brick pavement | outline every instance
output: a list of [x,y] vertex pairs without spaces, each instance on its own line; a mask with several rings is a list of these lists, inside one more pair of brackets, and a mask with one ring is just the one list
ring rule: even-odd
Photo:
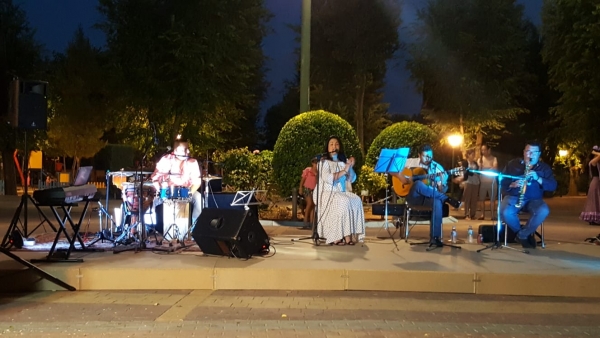
[[63,337],[67,336],[104,337],[162,337],[166,336],[229,337],[583,337],[600,336],[600,309],[596,299],[576,298],[489,296],[457,294],[401,293],[389,292],[255,291],[196,290],[186,291],[46,292],[0,296],[0,337]]

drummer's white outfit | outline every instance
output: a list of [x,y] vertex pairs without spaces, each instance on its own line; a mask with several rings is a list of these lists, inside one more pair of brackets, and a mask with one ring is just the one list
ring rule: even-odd
[[[167,183],[169,187],[184,187],[189,188],[193,185],[200,185],[201,181],[201,175],[198,160],[191,158],[181,160],[173,154],[167,154],[162,157],[156,165],[156,168],[151,177],[152,181],[162,185],[163,181]],[[202,210],[202,195],[197,191],[195,191],[192,196],[192,205],[193,209],[192,214],[192,224],[195,224],[196,219],[198,218]]]

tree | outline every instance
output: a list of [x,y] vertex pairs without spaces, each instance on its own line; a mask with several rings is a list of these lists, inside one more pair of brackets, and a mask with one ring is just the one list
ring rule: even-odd
[[[0,0],[0,110],[4,116],[8,106],[9,83],[15,78],[24,79],[32,79],[40,75],[43,65],[41,54],[42,46],[34,40],[34,31],[28,24],[25,13],[11,0]],[[18,147],[17,140],[24,140],[24,134],[9,126],[3,121],[0,125],[0,147],[4,171],[5,191],[7,195],[17,195],[16,169],[13,160],[13,154]],[[43,132],[28,133],[28,148],[42,136]]]
[[383,130],[373,141],[368,151],[365,162],[369,166],[375,166],[380,153],[383,148],[389,148],[393,149],[410,147],[410,156],[414,157],[418,156],[418,148],[424,144],[429,144],[433,146],[437,146],[436,142],[439,141],[439,135],[435,133],[432,129],[425,125],[417,122],[412,122],[404,121],[392,125]]
[[559,93],[560,97],[557,105],[553,111],[560,125],[557,131],[561,142],[569,144],[579,144],[579,148],[570,150],[588,153],[592,146],[596,144],[600,128],[600,115],[597,110],[600,103],[600,60],[598,56],[598,47],[600,43],[600,3],[593,1],[548,0],[544,2],[543,13],[543,28],[542,33],[544,41],[543,54],[543,59],[549,68],[549,77],[550,83]]
[[101,0],[99,8],[107,19],[99,26],[106,32],[109,51],[115,67],[129,88],[125,94],[129,99],[126,105],[134,107],[133,111],[146,111],[148,119],[158,125],[164,140],[173,140],[177,134],[183,134],[201,151],[220,147],[229,142],[231,138],[240,138],[248,129],[248,124],[253,125],[264,90],[263,68],[264,56],[260,44],[267,31],[265,24],[269,17],[262,0],[236,0],[232,1],[210,0],[197,1],[193,0],[172,1],[162,0]]
[[363,158],[355,131],[349,123],[337,115],[322,110],[304,113],[290,119],[282,129],[273,152],[273,162],[274,180],[277,185],[277,189],[281,196],[288,196],[294,188],[298,187],[303,169],[310,164],[310,160],[317,154],[323,153],[325,143],[332,134],[339,137],[343,144],[345,153],[348,157],[354,156],[356,160],[354,169],[359,176]]
[[434,0],[429,2],[426,8],[418,13],[420,22],[415,31],[418,40],[408,48],[413,59],[407,63],[424,96],[423,113],[426,119],[433,121],[443,131],[458,131],[464,135],[466,140],[475,139],[477,145],[481,145],[484,134],[505,129],[504,121],[515,119],[518,114],[526,112],[518,103],[518,99],[527,95],[527,87],[536,77],[525,68],[528,51],[528,43],[522,6],[516,4],[514,0]]
[[56,152],[56,155],[73,157],[72,174],[77,171],[81,158],[91,158],[107,144],[101,139],[110,121],[110,96],[108,95],[106,73],[101,63],[101,54],[99,49],[93,47],[84,34],[83,29],[79,27],[64,54],[57,54],[52,65],[53,75],[52,82],[54,88],[52,92],[52,114],[49,119],[48,138],[48,150]]
[[400,47],[398,32],[401,23],[399,2],[394,0],[331,0],[313,2],[311,50],[311,109],[325,109],[338,114],[354,125],[362,149],[366,149],[367,145],[388,123],[389,119],[386,115],[387,105],[382,104],[384,80],[387,68],[386,62],[392,59]]

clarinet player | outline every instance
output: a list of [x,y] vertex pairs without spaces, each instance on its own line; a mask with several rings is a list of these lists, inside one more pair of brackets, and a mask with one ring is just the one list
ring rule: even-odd
[[[536,248],[536,242],[534,235],[536,230],[549,214],[549,208],[543,199],[543,191],[554,191],[558,185],[550,166],[540,160],[542,145],[536,141],[528,141],[523,152],[523,158],[517,158],[510,161],[501,172],[506,175],[524,177],[520,179],[503,179],[501,183],[503,198],[501,205],[500,212],[503,221],[516,233],[519,240],[524,248]],[[525,225],[521,226],[518,214],[522,211],[528,213],[529,217]]]

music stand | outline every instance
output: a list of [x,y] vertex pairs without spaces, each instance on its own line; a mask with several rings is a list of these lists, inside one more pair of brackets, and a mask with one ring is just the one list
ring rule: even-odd
[[[387,182],[388,173],[398,173],[402,171],[406,163],[409,151],[409,148],[390,149],[384,148],[381,151],[373,172],[386,174],[386,184]],[[388,214],[388,205],[389,201],[388,194],[388,187],[386,187],[385,209],[384,216],[385,221],[382,227],[386,229],[396,248],[398,250],[398,246],[389,229]]]
[[502,173],[495,172],[489,171],[473,170],[469,169],[469,171],[483,175],[493,177],[498,177],[497,208],[497,214],[496,235],[495,242],[481,249],[477,250],[478,253],[488,249],[496,249],[507,248],[513,250],[518,251],[529,254],[529,251],[525,249],[519,249],[509,246],[507,243],[506,234],[504,243],[500,243],[500,237],[501,225],[502,225],[500,209],[501,193],[501,183],[503,178],[518,179],[523,179],[522,177],[516,176],[506,175]]
[[252,202],[252,197],[253,199],[254,195],[258,190],[252,189],[254,190],[248,191],[237,191],[230,205],[233,206],[243,206],[245,210],[249,210],[249,206],[254,205],[259,205],[262,203],[260,202]]

